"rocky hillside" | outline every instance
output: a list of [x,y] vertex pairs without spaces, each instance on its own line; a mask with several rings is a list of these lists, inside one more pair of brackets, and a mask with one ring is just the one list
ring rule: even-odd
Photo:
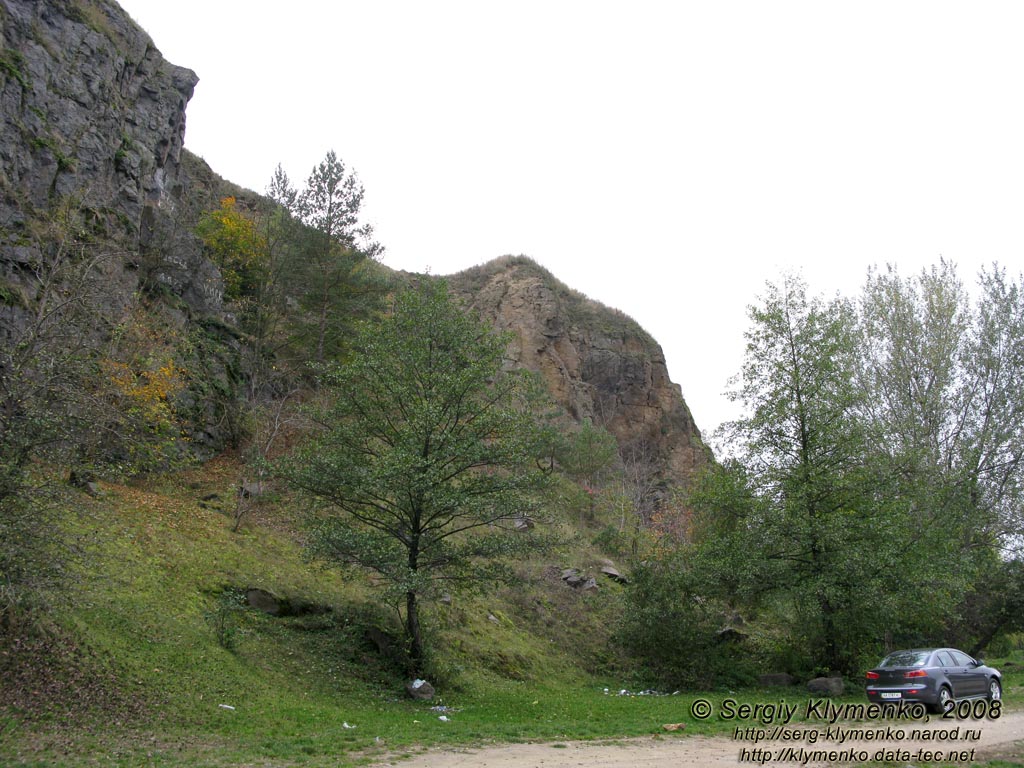
[[631,318],[573,291],[527,257],[505,257],[450,277],[450,283],[472,309],[495,323],[498,328],[515,332],[515,341],[509,357],[517,364],[540,374],[558,403],[577,421],[587,419],[611,432],[626,452],[650,466],[660,483],[683,484],[710,458],[678,385],[670,381],[661,347]]
[[[222,194],[253,195],[224,182],[184,148],[187,103],[199,78],[193,71],[165,62],[150,37],[110,0],[0,0],[3,41],[0,53],[0,104],[4,117],[0,130],[0,331],[13,326],[31,301],[39,256],[52,247],[39,223],[63,207],[73,207],[107,240],[119,243],[123,257],[113,268],[108,283],[125,297],[146,286],[168,296],[183,324],[212,323],[230,332],[232,318],[223,307],[223,282],[217,266],[206,258],[194,231],[200,212],[214,208]],[[661,348],[635,322],[572,291],[528,259],[503,259],[452,277],[452,285],[472,308],[501,327],[517,332],[511,359],[541,374],[557,400],[574,418],[602,425],[653,468],[660,483],[684,482],[708,456],[679,388],[669,380]],[[213,448],[219,438],[212,423],[200,426],[206,447]]]
[[[140,255],[162,248],[148,277],[167,285],[199,311],[217,311],[220,300],[220,275],[187,237],[168,249],[160,239],[174,230],[189,192],[181,171],[186,105],[199,78],[192,71],[165,62],[151,39],[116,4],[98,0],[0,0],[0,19],[3,25],[3,49],[0,55],[0,107],[4,116],[0,134],[0,266],[7,281],[19,282],[19,269],[31,264],[41,244],[33,236],[32,223],[63,204],[88,212],[96,227]],[[139,256],[125,260],[128,267],[139,269]]]

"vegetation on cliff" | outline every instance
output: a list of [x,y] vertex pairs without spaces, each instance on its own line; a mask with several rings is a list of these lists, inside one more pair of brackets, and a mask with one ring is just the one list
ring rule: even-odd
[[[361,211],[363,186],[332,151],[297,189],[280,168],[263,196],[233,187],[182,150],[184,110],[196,76],[164,62],[143,32],[106,1],[5,4],[0,91],[5,117],[0,158],[0,717],[3,758],[28,763],[103,742],[130,763],[150,760],[124,734],[144,733],[159,761],[333,761],[344,751],[386,749],[423,741],[636,734],[656,723],[681,720],[669,697],[636,706],[604,696],[603,688],[744,686],[766,671],[852,675],[887,646],[959,642],[975,650],[1017,642],[1023,587],[1019,557],[1024,480],[1024,319],[1021,286],[997,269],[985,274],[972,301],[947,264],[913,278],[873,273],[857,301],[815,299],[799,280],[785,279],[751,309],[748,352],[734,394],[747,410],[722,436],[730,455],[714,463],[654,340],[626,316],[586,299],[525,257],[507,257],[450,277],[451,292],[430,276],[389,275]],[[411,672],[427,675],[442,691],[448,724],[425,706],[395,699]],[[536,373],[555,405],[536,406],[522,369]]]

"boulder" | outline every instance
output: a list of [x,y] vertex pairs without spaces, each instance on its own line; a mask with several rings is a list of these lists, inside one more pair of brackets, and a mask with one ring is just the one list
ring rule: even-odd
[[586,578],[576,569],[571,568],[563,570],[561,576],[562,580],[572,587],[577,588],[585,584]]
[[728,642],[739,642],[745,640],[748,636],[748,634],[734,627],[727,626],[718,630],[716,634],[717,641],[721,643]]
[[811,680],[807,684],[807,689],[810,693],[821,696],[841,696],[844,691],[844,684],[841,677],[820,677]]
[[628,579],[624,576],[612,565],[605,565],[601,567],[600,572],[618,583],[624,584],[628,584]]
[[420,679],[416,679],[409,682],[406,686],[406,691],[411,698],[424,701],[431,700],[435,693],[435,689],[428,681]]
[[599,589],[595,579],[582,573],[578,570],[574,568],[563,569],[561,577],[564,582],[573,588],[582,591],[589,591]]
[[244,481],[239,488],[239,493],[242,498],[257,498],[264,494],[265,488],[263,481]]

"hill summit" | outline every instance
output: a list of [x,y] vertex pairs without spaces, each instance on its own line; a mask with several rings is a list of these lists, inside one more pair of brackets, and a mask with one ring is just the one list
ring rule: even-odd
[[503,257],[449,277],[450,284],[470,308],[502,330],[513,331],[515,340],[509,353],[511,363],[539,373],[556,401],[577,421],[587,420],[608,430],[617,439],[623,454],[644,465],[660,485],[685,484],[710,457],[678,385],[670,381],[662,349],[658,343],[627,315],[584,296],[556,279],[549,271],[527,257]]

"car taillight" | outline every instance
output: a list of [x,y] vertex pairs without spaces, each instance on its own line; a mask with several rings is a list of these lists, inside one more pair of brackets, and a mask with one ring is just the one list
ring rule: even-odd
[[927,677],[928,673],[924,670],[914,670],[909,672],[904,673],[904,678],[912,678]]
[[880,677],[878,673],[872,671],[868,671],[866,674],[866,678],[870,680],[877,679]]

